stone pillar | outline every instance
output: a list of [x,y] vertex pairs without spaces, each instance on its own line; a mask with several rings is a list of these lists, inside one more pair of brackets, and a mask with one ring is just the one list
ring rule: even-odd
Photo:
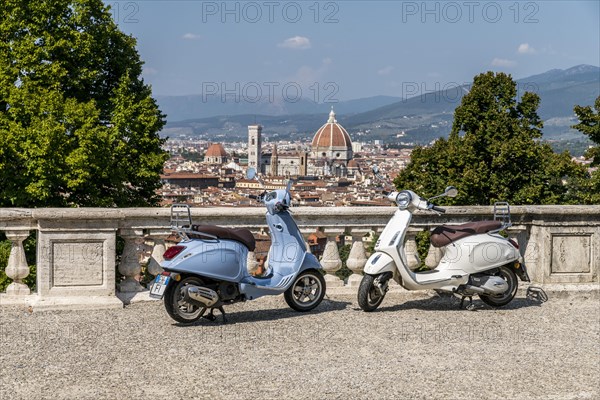
[[416,240],[416,235],[420,230],[414,231],[416,230],[409,229],[406,233],[405,251],[408,267],[412,270],[417,269],[420,265],[421,261],[419,257],[417,247]]
[[131,229],[119,229],[119,235],[124,239],[125,244],[118,268],[119,272],[125,276],[125,280],[118,285],[120,292],[140,292],[145,290],[135,278],[140,275],[142,266],[140,262],[140,254],[141,246],[143,243],[143,229]]
[[21,281],[29,275],[29,268],[26,259],[23,242],[29,235],[29,231],[13,230],[15,231],[6,231],[5,233],[7,237],[11,242],[11,249],[5,273],[13,282],[6,288],[6,294],[10,296],[26,296],[30,294],[30,290],[27,285]]
[[544,270],[542,261],[543,255],[543,246],[550,243],[550,237],[544,235],[542,227],[535,225],[531,225],[529,232],[529,236],[526,243],[523,256],[526,267],[532,283],[544,283]]
[[327,236],[328,236],[326,246],[321,260],[321,264],[327,273],[324,278],[328,287],[341,287],[345,284],[335,274],[342,266],[342,262],[339,253],[338,247],[336,241],[336,234],[332,232],[326,232]]
[[353,243],[346,263],[348,267],[353,273],[348,279],[348,286],[353,287],[358,287],[362,279],[362,273],[367,259],[364,244],[362,238],[366,232],[362,230],[351,229]]

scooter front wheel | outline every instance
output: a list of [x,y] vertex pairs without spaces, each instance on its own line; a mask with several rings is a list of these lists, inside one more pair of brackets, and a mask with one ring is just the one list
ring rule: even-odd
[[300,312],[306,312],[312,310],[320,304],[325,294],[326,288],[326,284],[322,274],[316,270],[308,270],[301,273],[290,287],[284,292],[284,298],[287,304],[293,309]]
[[386,294],[381,294],[380,290],[376,287],[374,283],[376,276],[365,274],[362,279],[358,291],[358,303],[362,310],[368,312],[375,311],[382,302]]
[[200,319],[206,310],[206,308],[184,301],[184,290],[187,285],[203,286],[203,282],[200,278],[194,277],[188,277],[168,286],[165,292],[164,299],[165,308],[169,316],[176,321],[182,323],[191,323]]

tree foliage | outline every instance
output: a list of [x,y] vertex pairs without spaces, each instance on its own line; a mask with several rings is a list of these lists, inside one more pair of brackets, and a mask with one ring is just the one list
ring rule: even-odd
[[441,193],[447,185],[455,185],[460,192],[456,198],[446,200],[449,204],[482,205],[492,204],[496,201],[508,201],[515,204],[542,204],[575,203],[581,201],[579,193],[573,189],[587,176],[585,169],[571,161],[569,153],[555,154],[549,146],[540,142],[543,124],[536,112],[541,99],[535,94],[526,91],[518,102],[516,84],[509,74],[488,72],[475,77],[471,90],[463,97],[460,105],[456,108],[452,130],[448,139],[439,139],[430,147],[418,147],[413,151],[410,164],[398,176],[395,181],[396,187],[410,189],[426,197]]
[[158,200],[155,191],[160,185],[160,173],[167,154],[160,148],[164,141],[157,135],[165,122],[147,84],[141,79],[142,65],[134,38],[119,31],[108,10],[101,0],[42,0],[34,2],[22,0],[4,0],[0,8],[0,148],[0,206],[34,207],[39,206],[128,206],[153,204]]
[[600,96],[598,96],[595,101],[594,109],[590,106],[585,106],[585,107],[577,105],[574,107],[574,111],[580,122],[572,127],[578,130],[589,137],[592,142],[596,144],[596,145],[587,150],[585,157],[592,159],[592,166],[599,166],[600,164]]
[[[575,106],[574,111],[580,122],[572,127],[589,136],[589,139],[596,144],[588,149],[585,156],[592,160],[591,166],[596,167],[600,167],[600,95],[595,100],[594,111],[591,106]],[[595,170],[586,186],[586,202],[596,204],[600,203],[600,170]]]

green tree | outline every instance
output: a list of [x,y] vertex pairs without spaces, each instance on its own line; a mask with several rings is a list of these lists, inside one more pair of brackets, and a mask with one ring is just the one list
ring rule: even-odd
[[592,166],[599,166],[600,164],[600,96],[598,96],[595,101],[594,109],[590,106],[583,107],[578,105],[574,106],[574,111],[580,122],[571,127],[578,130],[589,137],[596,145],[588,149],[585,155],[587,158],[592,159]]
[[141,77],[143,64],[137,52],[135,39],[121,32],[112,19],[108,7],[99,0],[42,0],[34,2],[22,0],[4,0],[0,6],[0,146],[0,206],[36,207],[41,206],[133,206],[154,204],[159,200],[155,192],[160,185],[160,174],[167,155],[161,148],[164,141],[157,135],[166,122],[151,94],[151,90]]
[[515,204],[549,204],[581,201],[570,183],[586,177],[586,170],[572,162],[568,153],[555,154],[547,144],[540,143],[542,123],[537,113],[540,100],[537,94],[526,92],[518,102],[516,84],[509,74],[488,72],[475,77],[471,90],[462,99],[455,111],[453,127],[448,139],[439,139],[430,147],[418,147],[413,151],[410,164],[398,176],[395,181],[396,187],[411,189],[426,197],[441,193],[447,185],[455,185],[460,192],[457,198],[444,200],[449,204],[487,205],[499,201],[508,201]]
[[[580,122],[572,127],[587,135],[595,145],[591,147],[586,151],[585,156],[592,160],[591,166],[596,167],[600,166],[600,95],[595,100],[594,111],[591,106],[582,107],[578,105],[574,107],[574,111]],[[582,182],[586,194],[585,203],[600,204],[600,170],[597,170],[591,174],[591,180]]]

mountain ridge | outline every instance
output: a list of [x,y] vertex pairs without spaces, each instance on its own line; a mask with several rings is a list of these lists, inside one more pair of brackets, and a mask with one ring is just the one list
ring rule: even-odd
[[[436,92],[432,92],[392,102],[394,96],[383,96],[370,104],[383,103],[383,105],[361,112],[352,112],[353,107],[357,109],[368,107],[369,101],[359,101],[352,105],[352,99],[340,107],[342,102],[333,104],[339,121],[349,132],[355,140],[402,138],[399,142],[423,144],[441,136],[447,136],[451,128],[454,110],[460,103],[462,96],[469,91],[471,83]],[[554,69],[538,74],[516,80],[519,96],[526,91],[536,92],[542,98],[538,112],[542,120],[552,120],[552,124],[544,128],[544,137],[549,138],[573,134],[569,127],[573,124],[573,106],[578,105],[591,105],[600,93],[600,67],[582,64],[565,69]],[[311,112],[312,108],[307,108],[307,112],[300,112],[304,108],[297,108],[294,114],[269,115],[265,113],[253,113],[213,116],[167,123],[165,135],[178,134],[201,136],[208,138],[240,139],[245,137],[246,126],[255,121],[264,125],[263,132],[274,138],[301,138],[313,134],[327,119],[330,104],[319,104],[315,103],[319,112]],[[373,99],[379,96],[375,96],[359,100]]]

